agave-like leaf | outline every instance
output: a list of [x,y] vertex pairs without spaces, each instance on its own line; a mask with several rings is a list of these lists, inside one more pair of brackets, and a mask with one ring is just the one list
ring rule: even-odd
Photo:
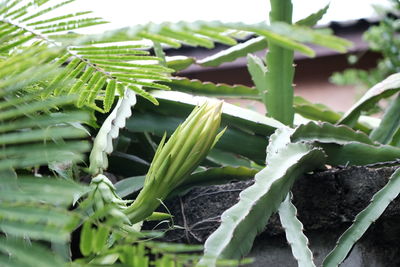
[[[248,253],[257,234],[263,230],[273,212],[277,211],[281,203],[288,193],[295,179],[306,171],[322,165],[324,161],[324,155],[321,150],[313,148],[306,144],[286,144],[290,136],[286,130],[282,132],[278,130],[275,136],[271,137],[270,146],[274,147],[269,150],[276,153],[267,153],[267,166],[255,176],[255,184],[241,192],[239,202],[222,214],[221,219],[221,224],[217,230],[208,238],[205,244],[205,252],[203,257],[197,266],[215,266],[217,259],[226,258],[239,258]],[[278,137],[282,133],[282,140]]]
[[398,73],[390,76],[381,82],[377,84],[367,91],[359,101],[352,106],[342,117],[336,124],[340,124],[353,125],[357,121],[360,115],[363,110],[367,109],[382,99],[390,96],[394,94],[400,90],[400,73]]
[[143,188],[144,183],[145,179],[145,176],[136,176],[134,177],[129,177],[121,180],[116,183],[115,184],[115,191],[117,195],[121,198],[123,198],[133,193],[138,191]]
[[[224,135],[217,144],[215,148],[244,156],[261,165],[265,163],[265,151],[256,148],[267,145],[267,137],[272,134],[275,130],[283,125],[277,121],[245,108],[241,108],[225,102],[222,109],[222,126],[229,126]],[[170,135],[173,129],[184,119],[176,116],[186,116],[194,106],[205,102],[211,98],[195,96],[179,92],[171,91],[153,91],[152,94],[157,98],[161,105],[155,109],[154,106],[142,101],[137,104],[136,108],[144,113],[137,113],[135,117],[127,121],[127,127],[129,131],[137,132],[146,131],[162,136],[165,130]],[[234,144],[245,142],[246,146],[240,147]]]
[[314,142],[325,143],[346,144],[354,142],[358,142],[371,145],[377,145],[364,133],[359,131],[355,131],[347,126],[339,125],[339,126],[328,123],[321,123],[311,122],[304,125],[297,127],[291,138],[293,142],[305,141]]
[[[265,155],[265,151],[257,149],[261,146],[267,146],[267,137],[264,135],[254,134],[251,130],[243,131],[240,129],[235,129],[235,123],[225,122],[224,121],[223,126],[228,126],[224,134],[214,148],[230,153],[238,154],[248,158],[260,164],[264,164]],[[135,116],[131,119],[127,121],[127,130],[133,132],[149,132],[161,138],[166,132],[167,136],[171,135],[176,127],[185,119],[182,117],[175,117],[175,115],[186,115],[186,113],[180,112],[178,108],[174,110],[170,110],[177,114],[167,116],[147,111],[143,113],[136,112]],[[248,144],[244,147],[236,146],[237,143],[245,143]],[[265,126],[261,124],[252,124],[253,122],[249,120],[249,124],[256,126]],[[166,110],[161,108],[156,111],[161,111]],[[228,103],[224,103],[225,106]]]
[[399,147],[400,145],[400,129],[398,129],[395,134],[394,134],[391,142],[390,145]]
[[376,141],[382,144],[388,144],[392,142],[394,136],[400,127],[400,96],[397,96],[392,102],[385,112],[381,121],[380,125],[371,132],[370,137],[371,139]]
[[[222,119],[231,126],[240,129],[245,129],[261,135],[271,135],[278,128],[279,128],[285,125],[276,120],[264,116],[254,111],[236,106],[225,102],[222,109]],[[204,103],[208,101],[214,101],[208,97],[195,96],[181,92],[153,90],[152,94],[161,104],[156,110],[163,114],[168,115],[175,116],[178,114],[189,114],[192,109],[197,105]],[[145,110],[155,110],[153,106],[148,105],[148,104],[144,102],[139,106]]]
[[362,165],[373,164],[381,162],[391,162],[397,160],[400,156],[400,148],[392,146],[386,145],[370,145],[363,143],[353,142],[341,145],[332,143],[328,144],[319,144],[323,149],[328,156],[327,163],[335,166],[342,165],[346,166],[351,165]]
[[334,249],[328,254],[323,263],[323,267],[337,267],[346,257],[355,243],[362,237],[372,223],[376,221],[382,214],[387,207],[400,193],[400,169],[397,169],[391,176],[388,183],[374,195],[369,205],[357,215],[353,223],[339,239]]

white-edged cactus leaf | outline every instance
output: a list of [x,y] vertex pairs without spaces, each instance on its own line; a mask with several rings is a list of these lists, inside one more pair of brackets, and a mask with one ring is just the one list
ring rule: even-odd
[[291,138],[292,142],[306,141],[310,142],[329,143],[342,144],[340,145],[347,144],[353,142],[358,142],[371,145],[376,145],[367,135],[359,131],[355,131],[347,126],[341,125],[334,125],[326,122],[320,123],[312,121],[306,124],[298,126],[294,132]]
[[277,129],[274,134],[270,136],[269,140],[269,144],[267,147],[267,159],[272,156],[277,154],[280,150],[286,147],[291,141],[291,135],[292,135],[294,131],[292,128],[286,127],[282,127],[278,129]]
[[290,143],[280,149],[278,153],[267,157],[267,167],[260,171],[255,177],[255,184],[241,192],[239,202],[222,214],[221,219],[221,226],[206,240],[204,256],[197,266],[215,266],[217,259],[222,259],[239,258],[249,252],[251,248],[256,235],[263,230],[273,212],[275,212],[288,193],[294,181],[305,172],[311,170],[324,164],[324,154],[322,150],[313,148],[306,144],[294,144]]
[[301,222],[297,217],[297,210],[291,201],[292,197],[292,193],[289,193],[285,200],[281,204],[278,211],[281,223],[285,231],[286,238],[288,242],[291,247],[292,253],[298,263],[298,267],[315,267],[313,260],[313,256],[312,252],[309,247],[309,243],[307,238],[303,232],[303,226]]

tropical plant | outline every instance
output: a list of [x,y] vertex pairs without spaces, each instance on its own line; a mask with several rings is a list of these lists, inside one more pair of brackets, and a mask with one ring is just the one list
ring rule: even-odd
[[[344,116],[293,96],[293,52],[297,51],[313,57],[314,51],[303,43],[313,43],[343,52],[351,44],[326,32],[309,28],[323,16],[328,6],[292,25],[292,5],[290,0],[271,0],[270,23],[253,24],[209,22],[150,24],[115,30],[97,35],[70,32],[80,28],[105,23],[101,18],[86,18],[87,11],[50,18],[40,18],[71,1],[53,4],[49,0],[33,1],[6,0],[1,3],[0,12],[1,59],[0,66],[2,153],[0,168],[3,178],[0,183],[0,228],[3,234],[0,240],[1,262],[6,266],[61,266],[67,263],[73,266],[182,266],[195,263],[199,258],[182,252],[198,251],[199,247],[149,241],[161,233],[140,231],[144,220],[174,220],[169,213],[155,211],[166,198],[185,193],[193,185],[224,183],[232,180],[256,178],[256,184],[243,191],[241,201],[223,214],[221,226],[206,242],[204,256],[199,264],[239,264],[228,259],[243,256],[250,248],[256,234],[264,227],[272,213],[278,211],[295,255],[301,265],[312,266],[312,254],[290,198],[290,188],[297,176],[328,164],[365,164],[395,160],[400,155],[398,105],[392,105],[377,128],[359,120],[361,112],[382,99],[398,92],[400,85],[399,75],[395,74],[373,88]],[[170,75],[195,63],[205,66],[215,66],[268,47],[266,61],[249,54],[248,66],[256,88],[202,82]],[[377,193],[372,203],[356,219],[355,223],[341,238],[337,247],[327,258],[325,266],[333,266],[341,261],[354,243],[398,192],[398,171],[387,185]],[[168,58],[163,51],[165,47],[179,48],[182,44],[212,48],[216,41],[232,47],[201,61],[186,57]],[[235,97],[263,100],[269,117],[227,103],[195,107],[207,102],[214,103],[208,96]],[[95,136],[88,163],[82,154],[90,149],[82,139],[87,133],[83,125],[95,127],[97,121],[101,126],[99,130],[89,129]],[[327,122],[300,124],[294,119],[295,112],[311,120],[321,120]],[[249,40],[238,44],[238,38],[243,35],[250,36]],[[134,202],[122,199],[134,196],[140,190]],[[90,178],[89,186],[77,182]],[[255,218],[259,218],[257,228],[250,222]],[[222,136],[217,134],[218,128],[225,129]],[[78,241],[70,243],[72,232]],[[247,242],[237,241],[244,235]],[[186,92],[205,96],[193,96]]]
[[[43,247],[38,241],[48,241],[55,251],[63,252],[63,248],[70,241],[70,234],[78,225],[80,218],[78,213],[67,208],[74,203],[76,198],[86,192],[88,188],[69,179],[51,177],[51,165],[54,169],[64,169],[84,159],[82,153],[89,150],[88,142],[80,140],[88,134],[82,128],[81,123],[87,122],[90,118],[87,112],[70,109],[69,106],[78,98],[74,96],[51,97],[39,102],[41,90],[47,90],[48,84],[42,83],[60,73],[54,65],[53,60],[59,53],[59,49],[52,49],[39,45],[14,51],[2,59],[1,64],[1,141],[2,145],[0,171],[1,175],[0,190],[0,228],[3,233],[0,240],[1,260],[3,266],[55,266],[63,263],[62,257],[54,255]],[[48,164],[49,169],[45,170],[38,167]]]
[[[364,89],[371,87],[385,78],[389,75],[400,72],[400,62],[398,58],[398,52],[400,45],[399,41],[397,37],[399,33],[399,22],[400,2],[397,0],[390,0],[392,6],[388,7],[384,7],[376,6],[375,9],[378,14],[383,16],[378,25],[371,26],[363,35],[364,40],[368,43],[368,50],[381,54],[382,58],[377,62],[377,66],[369,70],[362,70],[353,68],[347,69],[342,72],[334,73],[331,79],[332,82],[339,85],[356,85]],[[359,58],[355,55],[349,56],[349,62],[353,64],[357,62],[362,56]]]
[[[256,183],[241,193],[239,202],[223,214],[221,226],[205,243],[205,254],[199,265],[214,266],[217,259],[239,258],[249,251],[256,235],[265,227],[271,214],[278,211],[294,254],[300,266],[314,266],[311,250],[307,247],[308,240],[302,232],[302,223],[295,217],[296,211],[288,195],[295,178],[307,171],[317,168],[322,168],[324,164],[337,165],[361,165],[379,162],[390,162],[397,159],[400,151],[396,143],[399,127],[396,107],[391,108],[383,118],[379,126],[371,127],[368,119],[360,118],[361,112],[376,104],[379,100],[397,93],[399,89],[399,74],[393,75],[375,86],[343,116],[321,105],[315,105],[299,98],[293,98],[293,91],[287,84],[292,84],[292,80],[275,86],[279,88],[280,95],[269,95],[271,83],[269,79],[280,80],[284,72],[290,78],[293,71],[293,62],[282,60],[288,56],[283,52],[276,52],[272,49],[268,52],[265,65],[262,59],[248,55],[248,66],[257,90],[243,86],[230,86],[222,84],[203,83],[197,80],[191,81],[184,78],[174,78],[166,84],[176,90],[211,96],[236,97],[265,100],[268,115],[280,120],[289,126],[293,125],[293,115],[286,119],[282,119],[286,114],[297,113],[311,119],[326,121],[324,124],[311,122],[303,125],[294,122],[298,126],[293,129],[286,127],[278,122],[226,104],[222,117],[222,125],[228,125],[227,131],[207,158],[209,166],[215,166],[203,172],[210,172],[218,168],[226,170],[226,166],[245,166],[255,169],[263,168],[256,176]],[[136,104],[136,116],[127,122],[128,131],[139,134],[149,134],[153,138],[161,137],[165,129],[172,131],[181,120],[179,114],[183,112],[187,113],[195,104],[206,99],[181,93],[156,91],[152,93],[160,102],[160,106],[156,109],[145,103]],[[372,221],[376,220],[390,201],[399,193],[395,185],[399,172],[395,172],[387,186],[376,194],[372,203],[357,217],[355,222],[339,241],[338,245],[326,259],[323,266],[336,266],[343,260],[354,244],[366,230]],[[257,37],[247,42],[228,49],[199,62],[222,62],[266,47],[268,41]],[[290,0],[285,3],[272,1],[272,8],[276,13],[289,15],[291,9]],[[262,137],[270,137],[265,160],[267,166],[263,169],[265,154],[259,153],[259,147],[262,143]],[[309,25],[314,23],[324,14],[325,8],[300,22]],[[277,112],[282,114],[271,114],[266,97],[272,104],[281,103]],[[275,73],[268,64],[275,64],[280,71]],[[235,143],[246,142],[246,148],[234,146]],[[228,172],[219,171],[221,176],[229,176]],[[126,181],[133,184],[136,178],[130,178]],[[284,105],[281,98],[289,98]],[[141,188],[137,185],[130,193]],[[254,228],[254,221],[259,224]]]

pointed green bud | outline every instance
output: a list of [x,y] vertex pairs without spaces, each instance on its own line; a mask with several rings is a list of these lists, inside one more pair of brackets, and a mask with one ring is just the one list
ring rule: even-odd
[[152,214],[152,213],[168,195],[168,194],[182,183],[186,177],[192,173],[206,156],[220,136],[218,130],[220,126],[222,109],[222,102],[209,103],[207,102],[200,107],[196,107],[184,122],[175,131],[165,144],[165,135],[160,143],[146,177],[144,186],[133,204],[125,210],[132,223],[136,223],[145,219]]

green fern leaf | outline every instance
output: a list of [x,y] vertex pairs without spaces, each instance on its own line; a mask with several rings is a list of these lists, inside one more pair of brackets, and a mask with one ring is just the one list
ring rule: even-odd
[[65,266],[62,260],[40,245],[39,244],[29,245],[22,241],[3,237],[0,237],[0,251],[4,254],[8,256],[6,257],[0,254],[2,257],[0,260],[7,259],[3,262],[11,264],[11,266],[22,266],[35,267],[40,266],[44,267]]
[[103,102],[104,104],[104,111],[107,112],[110,110],[113,103],[114,98],[116,89],[116,82],[115,80],[111,80],[108,84],[106,90],[106,92],[105,97]]

